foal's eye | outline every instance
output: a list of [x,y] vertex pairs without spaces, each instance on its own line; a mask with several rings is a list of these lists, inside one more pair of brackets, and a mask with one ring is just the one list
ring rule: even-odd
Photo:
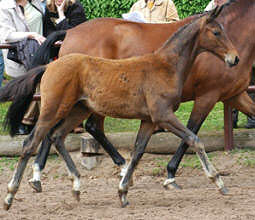
[[219,31],[215,31],[212,33],[216,36],[219,36],[220,34],[220,32]]

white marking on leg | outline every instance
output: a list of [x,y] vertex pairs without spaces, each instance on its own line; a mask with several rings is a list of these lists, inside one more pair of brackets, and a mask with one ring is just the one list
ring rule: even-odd
[[9,181],[7,188],[8,186],[8,191],[14,193],[15,193],[17,186],[17,182],[15,185],[14,178],[14,174],[13,176],[10,182]]
[[75,176],[73,178],[73,190],[75,191],[79,191],[80,189],[80,178],[79,178]]
[[165,180],[163,184],[165,186],[166,186],[174,182],[175,182],[175,178],[169,178]]
[[123,165],[125,166],[121,169],[120,177],[121,175],[122,178],[119,184],[119,190],[124,190],[124,187],[123,182],[125,178],[125,177],[127,174],[127,172],[131,162],[127,165]]
[[121,169],[120,176],[121,177],[125,176],[126,173],[128,168],[128,164],[125,163],[122,167]]
[[11,199],[15,196],[11,193],[8,193],[5,199],[4,198],[4,203],[9,205],[11,203],[9,202],[13,200]]
[[39,166],[39,164],[38,163],[34,163],[32,166],[33,172],[33,178],[28,181],[31,182],[40,181],[41,172]]

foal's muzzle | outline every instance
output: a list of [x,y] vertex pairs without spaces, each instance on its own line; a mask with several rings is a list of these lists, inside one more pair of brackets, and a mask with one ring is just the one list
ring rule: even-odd
[[235,54],[230,53],[226,55],[225,58],[225,63],[226,63],[230,66],[228,67],[232,67],[238,64],[239,62],[239,57]]

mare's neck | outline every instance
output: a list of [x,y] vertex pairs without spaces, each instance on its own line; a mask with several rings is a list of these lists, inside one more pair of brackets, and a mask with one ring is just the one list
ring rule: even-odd
[[165,61],[171,65],[171,70],[174,66],[175,72],[179,78],[182,85],[183,85],[188,75],[190,69],[196,57],[199,53],[198,42],[198,37],[200,29],[200,19],[182,28],[172,37],[158,50],[155,53],[161,56]]

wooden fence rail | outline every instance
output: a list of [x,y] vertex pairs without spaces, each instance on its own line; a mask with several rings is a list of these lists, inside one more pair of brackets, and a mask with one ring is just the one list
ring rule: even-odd
[[[228,105],[224,104],[224,134],[225,150],[230,150],[234,149],[233,133],[232,114],[232,108]],[[12,48],[12,45],[10,44],[0,44],[0,49],[8,49]],[[255,93],[255,86],[249,86],[247,91],[250,93]],[[33,100],[38,101],[41,99],[40,94],[35,94],[33,98]],[[58,47],[62,44],[60,43],[56,43],[55,46]]]

